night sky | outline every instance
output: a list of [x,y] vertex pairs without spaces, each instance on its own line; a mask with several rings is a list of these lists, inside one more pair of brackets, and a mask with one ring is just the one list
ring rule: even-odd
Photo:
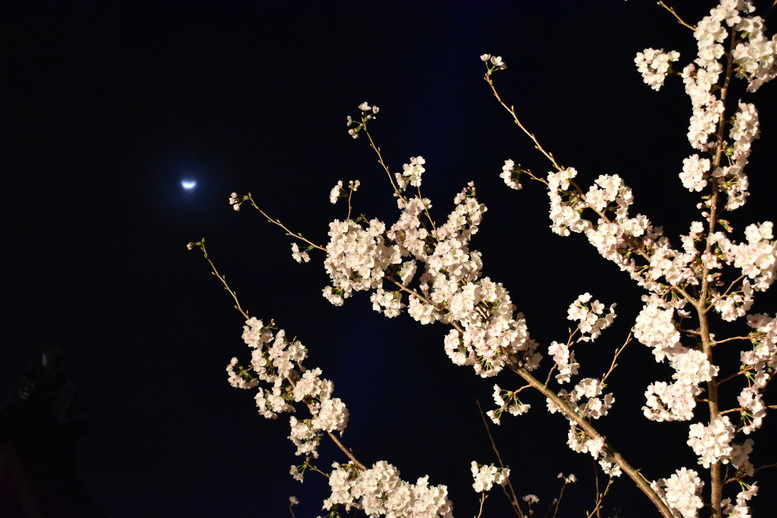
[[[363,100],[382,109],[371,129],[394,171],[417,154],[427,158],[423,194],[433,200],[436,220],[445,220],[455,194],[472,179],[489,210],[472,246],[484,253],[485,274],[505,284],[542,347],[567,337],[566,308],[586,290],[607,304],[618,302],[619,319],[600,341],[580,347],[579,362],[596,376],[626,335],[639,309],[641,291],[578,236],[562,238],[550,233],[546,196],[538,184],[513,192],[498,178],[507,157],[541,174],[549,167],[490,95],[479,56],[487,52],[503,56],[509,68],[494,77],[502,93],[561,164],[577,167],[583,185],[604,173],[622,175],[635,192],[636,208],[676,237],[696,215],[696,198],[682,188],[677,175],[691,150],[685,138],[690,107],[678,79],[657,93],[643,84],[632,60],[645,47],[681,50],[684,64],[695,45],[690,33],[651,0],[427,2],[85,1],[67,2],[0,1],[0,77],[2,269],[0,312],[0,395],[8,394],[46,347],[61,346],[63,371],[76,387],[73,412],[85,414],[89,425],[77,446],[76,473],[107,517],[288,516],[288,495],[299,496],[298,518],[318,515],[326,481],[311,475],[302,487],[287,474],[296,460],[286,418],[267,422],[254,409],[253,394],[228,387],[224,368],[231,357],[250,358],[240,338],[243,320],[199,253],[186,251],[187,242],[206,238],[209,252],[250,314],[275,321],[311,349],[307,367],[320,366],[352,413],[344,440],[366,464],[388,459],[410,482],[427,473],[432,484],[448,484],[457,517],[478,512],[468,464],[495,462],[475,401],[490,409],[493,383],[450,363],[442,349],[443,325],[422,327],[405,315],[391,321],[373,312],[364,293],[336,309],[320,296],[327,279],[318,254],[305,266],[291,261],[289,238],[247,208],[236,214],[227,203],[231,192],[252,192],[265,211],[323,245],[329,220],[345,217],[344,205],[329,205],[328,192],[338,180],[360,179],[354,210],[392,222],[397,216],[389,185],[364,139],[350,139],[345,122]],[[507,420],[495,433],[520,495],[536,493],[543,508],[558,492],[557,472],[574,472],[582,481],[568,490],[558,516],[581,516],[593,503],[592,459],[566,449],[567,421],[547,414],[540,399],[529,395],[530,415]],[[649,478],[668,476],[681,461],[692,468],[696,459],[684,444],[687,424],[654,424],[640,418],[645,386],[669,372],[653,370],[652,353],[635,341],[611,383],[618,401],[602,428],[637,466],[650,466]],[[749,168],[753,195],[740,216],[743,223],[774,219],[772,151],[777,143],[774,84],[755,95],[763,126]],[[651,506],[624,476],[605,505],[606,515],[651,516]],[[671,3],[693,23],[713,4],[688,0]],[[492,516],[504,516],[503,498],[496,492],[486,505]],[[329,444],[322,449],[322,466],[341,458]],[[505,388],[519,386],[506,372],[497,379]],[[775,311],[764,296],[759,311]],[[194,190],[182,189],[183,180],[197,181]],[[768,421],[760,437],[775,433]],[[755,503],[771,501],[764,490]]]

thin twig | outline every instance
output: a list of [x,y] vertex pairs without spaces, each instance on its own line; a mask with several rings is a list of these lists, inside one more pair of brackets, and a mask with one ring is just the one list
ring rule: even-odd
[[[408,199],[400,188],[396,182],[383,158],[380,148],[376,144],[367,126],[367,122],[365,121],[362,127],[364,132],[367,136],[370,146],[376,154],[380,165],[386,173],[396,196],[407,203]],[[423,204],[425,213],[431,229],[430,235],[437,236],[436,225],[429,212],[425,204]],[[418,197],[423,203],[423,197],[419,186],[417,189],[418,193]]]
[[[499,450],[491,433],[488,421],[480,403],[477,399],[476,403],[480,412],[491,446],[497,458],[499,464],[502,469],[506,467],[502,460]],[[509,477],[507,479],[507,485],[509,489],[509,494],[503,485],[502,488],[505,493],[505,495],[511,503],[516,513],[519,517],[524,518],[524,515],[520,507],[518,499]]]
[[[518,117],[514,107],[508,105],[503,101],[496,88],[491,77],[491,72],[487,72],[484,78],[491,88],[492,93],[498,102],[511,116],[514,122],[532,141],[536,149],[542,153],[551,163],[557,171],[562,171],[564,168],[558,164],[553,155],[543,148],[534,134],[527,129]],[[533,176],[527,169],[525,172],[529,174],[532,179],[547,184],[546,180],[540,177]]]
[[481,493],[480,497],[479,510],[479,511],[476,518],[482,518],[484,507],[484,503],[487,497],[487,493]]
[[211,272],[222,284],[224,288],[228,292],[235,302],[235,310],[236,308],[247,321],[250,318],[248,313],[242,308],[236,294],[236,292],[231,289],[227,283],[225,277],[220,274],[214,263],[210,258],[205,247],[205,239],[203,238],[199,243],[190,243],[190,247],[200,247],[204,257],[211,267]]
[[556,518],[558,510],[559,507],[562,499],[565,488],[568,483],[566,478],[564,478],[564,482],[562,486],[558,497],[555,502],[556,503],[555,508],[553,515],[553,518]]
[[602,380],[602,384],[604,385],[607,379],[612,373],[617,366],[617,361],[619,357],[628,344],[632,341],[633,331],[630,331],[623,345],[619,348],[617,348],[613,357],[609,370],[603,375]]
[[363,470],[367,469],[365,465],[360,462],[348,448],[331,432],[327,432],[329,437],[348,458],[358,467]]
[[613,478],[611,475],[608,479],[608,483],[603,492],[599,493],[599,481],[598,476],[595,476],[596,488],[595,488],[597,497],[594,504],[594,508],[591,512],[586,515],[586,518],[592,518],[594,515],[601,518],[601,510],[603,505],[603,501],[610,489],[613,483]]
[[741,336],[731,337],[724,339],[718,340],[714,340],[711,342],[713,346],[716,346],[720,344],[737,340],[748,341],[752,338],[748,335],[744,336]]
[[664,3],[665,2],[661,0],[657,2],[659,6],[663,7],[665,9],[673,15],[681,25],[685,26],[685,27],[694,31],[696,30],[696,26],[691,25],[684,21],[676,12],[673,8]]
[[390,183],[396,195],[407,202],[407,199],[399,188],[392,175],[389,168],[383,158],[380,148],[375,143],[367,127],[366,121],[364,121],[362,128],[368,139],[370,146],[376,154],[378,158],[378,162],[387,175]]
[[252,195],[249,193],[246,197],[253,207],[264,216],[267,221],[279,227],[285,231],[286,235],[288,235],[306,243],[312,248],[314,248],[326,252],[326,248],[313,242],[306,238],[301,234],[293,232],[278,220],[271,217],[257,205]]

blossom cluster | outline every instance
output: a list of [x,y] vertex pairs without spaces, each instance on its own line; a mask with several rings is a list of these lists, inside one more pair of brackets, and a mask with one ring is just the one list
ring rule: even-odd
[[684,518],[696,518],[698,515],[698,510],[702,508],[704,504],[700,494],[704,484],[695,470],[691,470],[683,467],[666,479],[660,479],[650,484],[653,488],[664,500],[671,509],[677,511]]
[[373,218],[365,229],[353,220],[340,221],[336,220],[330,223],[330,240],[327,246],[327,256],[323,264],[333,284],[324,291],[325,297],[335,305],[341,305],[344,299],[349,298],[353,292],[380,288],[388,265],[400,263],[400,250],[398,246],[389,244],[385,238],[385,223]]
[[290,439],[297,448],[296,454],[317,458],[320,439],[324,433],[338,431],[341,435],[347,426],[348,411],[341,399],[332,396],[334,386],[331,381],[321,377],[322,371],[318,368],[308,370],[301,364],[307,356],[307,350],[298,340],[287,340],[285,330],[277,330],[272,322],[265,326],[262,321],[252,317],[245,322],[242,337],[252,353],[250,367],[241,367],[235,357],[227,367],[230,384],[237,388],[257,388],[255,399],[260,415],[273,420],[281,413],[295,413],[294,403],[303,403],[311,413],[309,418],[299,419],[293,414],[290,418]]
[[487,207],[477,201],[472,182],[454,198],[454,208],[443,225],[438,225],[429,217],[430,201],[418,194],[410,198],[404,193],[409,185],[420,187],[425,161],[422,157],[412,157],[401,173],[395,174],[397,202],[400,213],[398,220],[390,226],[376,219],[365,222],[350,220],[330,222],[330,238],[324,263],[332,284],[324,289],[324,296],[336,306],[357,291],[372,291],[371,301],[375,310],[393,318],[404,311],[424,325],[439,321],[452,327],[445,339],[445,351],[455,364],[472,366],[478,374],[485,377],[495,375],[510,363],[521,363],[531,369],[536,367],[541,357],[535,350],[537,345],[529,338],[523,316],[516,313],[508,292],[501,284],[481,276],[482,264],[480,253],[469,248],[469,241],[476,232]]
[[749,455],[752,451],[753,440],[749,439],[742,444],[733,444],[736,431],[733,425],[727,416],[719,416],[706,426],[701,423],[695,423],[690,426],[688,444],[698,456],[698,463],[708,469],[711,465],[719,462],[723,464],[731,464],[740,472],[752,476],[754,472],[754,468],[749,459]]
[[[334,387],[331,381],[321,377],[321,368],[307,369],[301,364],[307,356],[307,350],[299,341],[286,339],[285,331],[277,329],[273,322],[267,325],[255,318],[249,318],[244,325],[242,338],[252,352],[251,366],[242,367],[234,357],[227,367],[230,384],[236,388],[257,389],[255,400],[260,413],[266,418],[274,419],[282,412],[296,413],[295,404],[303,404],[309,411],[310,417],[301,419],[294,415],[290,416],[290,439],[297,449],[295,454],[306,458],[302,466],[292,466],[291,475],[301,482],[311,459],[317,458],[321,438],[325,433],[338,432],[341,436],[348,422],[348,410],[339,398],[332,397]],[[448,499],[446,485],[432,486],[428,484],[428,477],[419,478],[414,485],[400,479],[398,470],[383,460],[366,470],[353,462],[342,465],[335,463],[328,480],[332,493],[324,502],[323,508],[328,510],[341,504],[349,511],[352,507],[362,509],[369,516],[392,516],[399,518],[452,517],[452,505]]]
[[575,359],[575,353],[571,349],[568,344],[553,341],[548,349],[549,354],[552,358],[557,369],[555,377],[556,381],[560,383],[568,383],[571,379],[571,377],[577,375],[580,366]]
[[[330,203],[335,204],[339,198],[349,195],[345,191],[342,179],[341,181],[340,179],[330,192]],[[348,187],[350,193],[357,191],[360,185],[360,181],[356,180],[350,180]]]
[[679,54],[677,51],[663,52],[663,49],[659,50],[648,48],[643,51],[638,53],[635,59],[635,63],[646,84],[656,91],[660,89],[671,69],[671,63],[679,60]]
[[491,490],[494,484],[501,485],[505,485],[508,481],[510,473],[510,469],[506,467],[498,467],[491,465],[480,465],[475,461],[471,461],[471,471],[474,481],[473,488],[476,492],[481,493],[487,492]]
[[725,152],[730,158],[729,165],[720,165],[710,171],[710,162],[694,154],[685,164],[681,176],[684,187],[698,191],[703,189],[710,177],[716,178],[716,188],[726,193],[729,199],[725,209],[732,210],[742,206],[747,196],[748,182],[743,170],[747,163],[752,141],[758,137],[759,129],[757,113],[753,104],[740,102],[729,133],[732,142],[720,142],[717,135],[719,125],[725,109],[719,82],[726,68],[721,60],[725,55],[724,43],[732,32],[737,41],[731,53],[738,76],[748,80],[748,90],[755,91],[763,84],[773,79],[777,73],[777,36],[770,40],[765,37],[763,19],[758,16],[747,16],[755,10],[750,1],[728,0],[715,7],[697,26],[694,33],[697,42],[698,58],[683,69],[681,75],[693,109],[688,131],[688,138],[692,146],[699,151],[715,153],[720,145],[726,146]]
[[614,396],[610,393],[603,395],[604,384],[601,380],[593,378],[584,378],[579,381],[571,391],[563,389],[558,392],[558,396],[563,400],[568,410],[565,411],[551,399],[547,399],[547,407],[550,413],[562,412],[570,424],[567,443],[570,449],[578,453],[587,453],[597,460],[605,473],[613,477],[621,475],[621,470],[611,453],[605,447],[604,437],[591,435],[583,429],[570,413],[588,421],[598,419],[607,415],[615,400]]
[[[551,231],[566,237],[572,233],[582,233],[604,258],[616,263],[621,270],[628,272],[640,285],[649,288],[651,284],[644,276],[639,263],[635,259],[634,252],[664,242],[660,227],[656,229],[645,215],[630,216],[629,208],[635,201],[631,190],[618,175],[600,175],[586,193],[573,182],[579,172],[573,168],[566,168],[556,172],[549,172],[547,176],[548,194],[550,202]],[[587,219],[592,212],[591,219]]]
[[734,437],[734,428],[727,416],[723,416],[715,419],[707,427],[700,423],[695,423],[690,426],[688,443],[699,457],[699,464],[709,469],[710,466],[718,462],[728,463],[732,451],[731,442]]
[[347,126],[349,127],[348,134],[352,136],[355,140],[359,136],[359,132],[363,130],[367,121],[375,119],[380,107],[371,105],[366,101],[357,106],[361,112],[360,118],[358,122],[350,116],[347,117]]
[[507,68],[501,56],[494,56],[490,54],[481,54],[480,59],[489,67],[488,69],[489,73],[498,70],[503,70]]
[[521,171],[520,165],[516,167],[515,162],[511,159],[507,159],[504,163],[500,176],[508,187],[518,190],[522,189],[519,179]]
[[530,405],[522,402],[518,397],[518,391],[511,391],[502,389],[499,385],[495,384],[493,390],[493,399],[498,408],[487,412],[488,417],[497,425],[501,425],[501,417],[504,412],[514,415],[521,415],[525,413],[530,409]]
[[707,179],[711,164],[709,158],[702,158],[697,153],[683,160],[683,169],[679,176],[684,187],[689,190],[699,192],[703,190],[707,185]]
[[[736,16],[725,19],[729,25],[735,20],[734,30],[741,33],[747,34],[747,38],[736,45],[731,53],[738,67],[737,71],[738,77],[748,79],[748,91],[755,92],[765,83],[774,79],[777,74],[777,61],[775,57],[777,53],[777,35],[773,35],[771,39],[767,38],[765,34],[765,26],[763,18],[759,16],[746,17]],[[742,2],[744,10],[751,13],[754,9],[750,2]]]
[[737,494],[735,503],[732,503],[730,498],[724,499],[721,503],[721,507],[728,517],[729,516],[739,518],[750,518],[751,516],[748,504],[748,501],[757,494],[759,487],[755,483],[751,485],[743,484],[742,490]]
[[379,461],[368,469],[361,469],[352,463],[344,464],[333,463],[333,470],[329,476],[329,483],[331,494],[324,502],[324,509],[328,510],[340,505],[349,511],[353,508],[360,509],[369,517],[383,516],[401,518],[452,517],[452,505],[448,499],[446,486],[429,486],[427,477],[420,477],[414,485],[400,479],[400,472],[392,465],[384,461]]
[[[773,222],[765,222],[758,224],[751,224],[745,230],[746,243],[735,243],[720,231],[711,237],[718,246],[720,250],[719,256],[722,261],[739,269],[746,278],[743,284],[743,289],[748,289],[751,285],[753,290],[760,291],[766,291],[774,281],[777,268],[777,242],[773,238]],[[744,310],[749,309],[751,299],[749,297],[739,305],[745,305]],[[745,313],[740,313],[735,318],[741,317]]]
[[[616,315],[614,310],[616,305],[612,304],[608,309],[598,300],[591,301],[592,297],[591,293],[583,293],[568,307],[567,316],[569,320],[578,322],[577,328],[572,335],[579,332],[580,336],[576,341],[594,341],[600,336],[602,331],[611,325]],[[547,351],[555,363],[553,367],[556,371],[555,380],[561,384],[570,382],[572,377],[577,375],[580,366],[575,359],[575,354],[571,347],[571,335],[569,344],[553,341]]]
[[685,347],[681,343],[681,336],[675,324],[676,310],[659,297],[654,295],[647,299],[646,303],[637,318],[634,328],[634,336],[643,344],[653,349],[653,353],[657,362],[663,362],[666,358],[675,371],[672,376],[675,381],[670,384],[663,382],[656,382],[650,385],[646,392],[646,405],[642,409],[648,419],[659,421],[688,420],[692,418],[696,402],[695,397],[701,393],[700,384],[711,380],[718,372],[718,367],[711,365],[706,355],[695,349]]
[[395,177],[400,190],[405,190],[409,184],[415,187],[420,187],[422,174],[426,171],[423,166],[425,163],[425,159],[420,156],[417,157],[410,157],[410,164],[403,164],[403,173],[396,173]]
[[600,336],[602,331],[610,326],[613,322],[616,315],[614,311],[616,305],[612,304],[608,309],[604,304],[597,300],[591,301],[592,295],[589,293],[584,293],[577,298],[570,306],[568,310],[568,319],[579,322],[577,329],[582,335],[577,341],[591,341],[595,340]]
[[777,369],[777,319],[765,314],[756,314],[748,316],[748,325],[752,328],[751,339],[753,346],[752,350],[741,352],[740,359],[743,368],[747,369],[752,373],[748,378],[748,386],[744,387],[737,399],[742,408],[743,424],[742,433],[750,434],[761,427],[766,414],[766,406],[762,398],[763,392]]

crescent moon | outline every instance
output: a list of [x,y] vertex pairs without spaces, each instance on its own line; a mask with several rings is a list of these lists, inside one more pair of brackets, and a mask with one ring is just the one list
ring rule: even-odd
[[183,180],[181,181],[181,185],[184,189],[189,190],[191,190],[195,188],[197,184],[197,182],[193,180]]

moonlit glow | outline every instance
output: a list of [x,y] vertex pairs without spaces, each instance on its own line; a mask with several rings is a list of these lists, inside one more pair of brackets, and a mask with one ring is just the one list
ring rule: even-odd
[[181,181],[181,185],[184,189],[188,190],[191,190],[195,188],[197,184],[198,183],[194,180],[183,180]]

